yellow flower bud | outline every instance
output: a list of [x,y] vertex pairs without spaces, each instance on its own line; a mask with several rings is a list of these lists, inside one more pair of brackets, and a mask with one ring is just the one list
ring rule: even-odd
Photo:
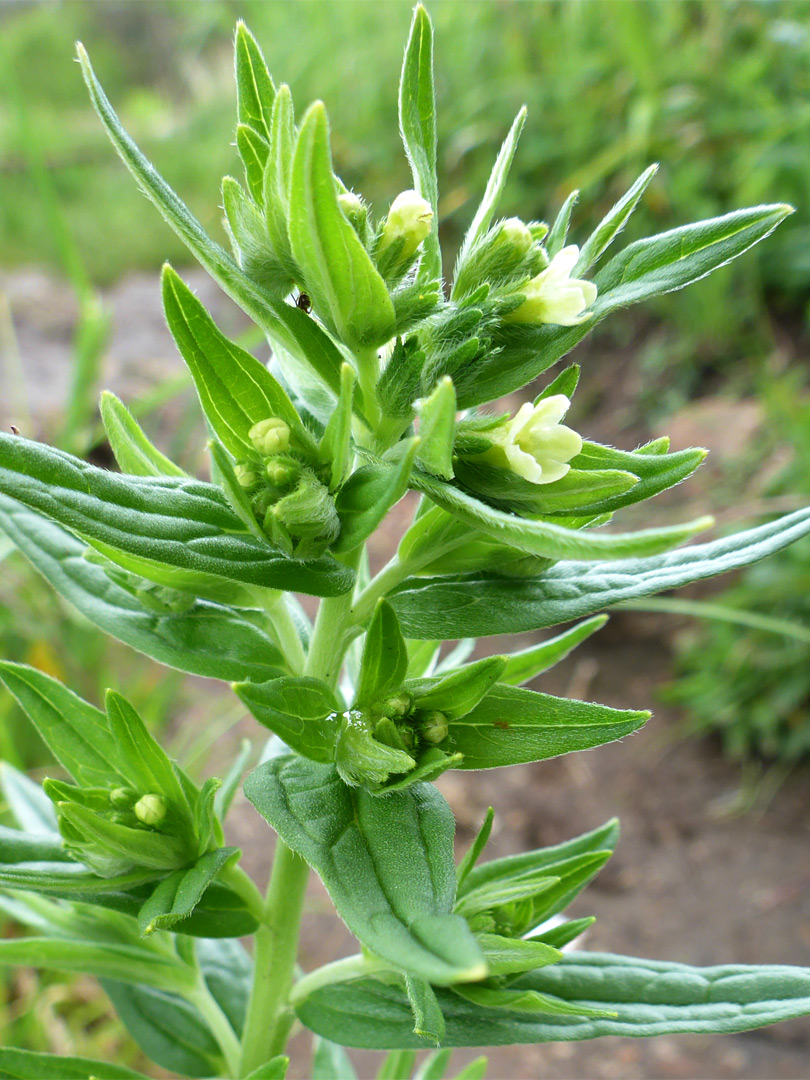
[[252,487],[259,480],[259,476],[249,465],[243,464],[236,464],[234,468],[235,475],[240,486],[246,488]]
[[401,241],[401,247],[397,256],[398,261],[404,262],[412,257],[430,232],[433,218],[433,211],[430,203],[412,189],[399,194],[392,203],[384,225],[377,251],[378,258],[397,241]]
[[577,245],[571,245],[559,251],[553,258],[547,268],[533,278],[519,290],[526,296],[522,304],[504,317],[505,322],[548,324],[575,326],[591,316],[584,311],[593,304],[597,295],[597,287],[591,282],[570,277],[580,255]]
[[150,826],[158,825],[166,818],[167,806],[165,799],[160,794],[149,793],[141,797],[135,805],[134,810],[136,817],[143,823]]
[[255,449],[261,454],[272,455],[288,450],[290,443],[291,428],[282,420],[275,417],[271,417],[254,424],[251,428],[248,435]]
[[432,710],[423,716],[420,730],[421,736],[427,742],[433,745],[438,745],[447,737],[449,729],[447,718],[444,713],[436,710]]

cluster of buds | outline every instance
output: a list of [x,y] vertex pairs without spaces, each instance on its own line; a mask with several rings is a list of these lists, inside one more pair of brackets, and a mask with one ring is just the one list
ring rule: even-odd
[[456,272],[452,295],[454,300],[459,300],[486,287],[490,296],[509,301],[502,320],[506,323],[575,325],[590,317],[588,311],[597,297],[597,287],[591,282],[571,276],[579,259],[579,249],[575,244],[564,247],[550,259],[543,243],[549,228],[543,223],[525,223],[517,218],[509,218],[496,224],[461,258]]
[[328,470],[309,459],[306,448],[295,445],[290,425],[277,417],[269,417],[253,425],[248,435],[256,452],[256,458],[235,465],[236,477],[249,496],[251,507],[258,523],[271,541],[288,554],[301,559],[317,558],[336,540],[341,528],[333,498],[325,482]]
[[[448,738],[449,726],[447,715],[438,710],[421,708],[410,692],[403,690],[363,710],[352,710],[346,714],[336,748],[336,765],[345,783],[361,785],[372,791],[381,791],[423,764],[427,753],[439,762],[436,775],[445,768],[446,755],[437,748]],[[426,778],[420,770],[420,779]]]

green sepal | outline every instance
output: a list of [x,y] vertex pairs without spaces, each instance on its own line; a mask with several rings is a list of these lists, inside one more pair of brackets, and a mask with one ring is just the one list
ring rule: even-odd
[[425,353],[420,349],[417,337],[411,337],[406,340],[398,339],[377,385],[376,392],[385,414],[405,421],[413,415],[413,404],[420,394],[422,372],[425,362]]
[[327,424],[320,442],[318,452],[320,459],[329,465],[329,491],[334,491],[340,487],[345,479],[351,463],[351,446],[353,402],[356,380],[355,371],[349,363],[343,363],[341,370],[341,387],[336,407]]
[[632,472],[614,469],[582,470],[572,466],[562,478],[546,485],[534,484],[509,470],[478,461],[459,459],[455,464],[455,474],[459,484],[472,495],[501,510],[529,517],[600,513],[609,501],[616,501],[620,506],[625,498],[627,502],[636,501],[630,493],[639,483],[639,477]]
[[407,493],[414,457],[419,445],[418,436],[404,443],[402,457],[395,463],[381,462],[365,465],[354,472],[337,494],[336,507],[341,523],[341,531],[338,539],[332,546],[333,552],[344,553],[356,549],[378,526],[390,510]]
[[100,398],[100,415],[110,447],[122,472],[142,476],[173,476],[182,477],[188,475],[153,446],[126,406],[111,392],[103,391]]
[[453,478],[453,441],[457,408],[455,392],[452,380],[446,376],[439,380],[429,396],[418,400],[415,404],[416,412],[419,418],[419,431],[420,443],[415,456],[416,463],[427,472],[448,480]]
[[246,1080],[285,1080],[286,1075],[290,1062],[289,1056],[281,1055],[277,1055],[246,1075]]
[[494,807],[489,807],[481,826],[472,843],[458,865],[457,870],[457,884],[459,891],[464,881],[478,861],[489,839],[494,821]]
[[538,1013],[551,1016],[577,1016],[595,1018],[615,1018],[618,1014],[613,1010],[596,1008],[578,1003],[574,1004],[556,996],[531,989],[502,989],[476,985],[456,988],[455,992],[470,1002],[487,1010],[504,1010],[514,1013]]
[[361,785],[371,793],[378,793],[385,782],[393,775],[409,774],[416,764],[415,759],[405,750],[390,745],[375,738],[368,721],[363,715],[350,712],[343,719],[335,750],[335,766],[342,781],[349,786]]
[[273,247],[282,265],[293,280],[300,280],[301,276],[292,254],[288,229],[289,197],[296,133],[293,102],[289,86],[282,84],[279,88],[274,102],[271,123],[270,150],[265,172],[263,197],[267,230]]
[[528,941],[541,941],[557,949],[561,950],[579,937],[597,920],[592,916],[583,918],[566,921],[532,936]]
[[437,984],[482,977],[486,972],[479,949],[463,920],[451,914],[455,890],[455,873],[452,859],[453,815],[441,795],[431,784],[419,784],[379,799],[360,788],[348,788],[333,768],[286,755],[270,760],[252,773],[244,786],[248,799],[291,849],[303,857],[318,872],[347,926],[371,952],[399,970],[409,971]]
[[473,710],[488,693],[499,678],[507,663],[505,655],[485,658],[445,675],[407,682],[404,687],[414,696],[416,709],[435,709],[446,715],[449,720],[457,720]]
[[289,234],[293,257],[303,273],[306,290],[320,316],[351,349],[361,350],[376,347],[393,337],[395,319],[393,306],[384,283],[356,233],[339,207],[332,167],[327,117],[323,104],[318,102],[310,107],[303,119],[296,143],[289,201]]
[[336,742],[342,718],[342,707],[333,693],[323,681],[308,677],[286,677],[263,683],[246,682],[234,684],[232,688],[257,720],[276,734],[295,751],[315,761],[328,763],[334,760]]
[[212,462],[212,477],[224,493],[232,509],[248,531],[264,543],[268,543],[268,539],[258,523],[246,490],[239,482],[231,459],[224,447],[217,439],[210,439],[208,447]]
[[275,88],[260,48],[255,39],[242,20],[237,23],[235,42],[235,74],[237,90],[237,115],[239,123],[248,125],[265,137],[269,138],[269,121],[275,97]]
[[565,245],[570,225],[571,217],[579,197],[579,190],[574,190],[566,198],[555,219],[547,236],[545,246],[550,259],[557,254]]
[[552,380],[533,400],[534,405],[549,397],[560,394],[572,399],[578,385],[581,371],[580,364],[570,364]]

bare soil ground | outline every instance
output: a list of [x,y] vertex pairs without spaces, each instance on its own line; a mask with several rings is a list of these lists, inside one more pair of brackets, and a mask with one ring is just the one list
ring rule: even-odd
[[[713,742],[681,739],[680,715],[659,706],[646,729],[619,744],[544,763],[480,774],[449,774],[438,782],[458,818],[458,850],[466,848],[490,804],[498,812],[489,857],[561,841],[619,815],[623,834],[615,857],[570,912],[599,917],[584,943],[585,948],[700,964],[735,962],[810,965],[810,793],[807,770],[793,774],[763,813],[741,817],[723,816],[717,808],[739,783],[738,769],[723,760]],[[585,1080],[603,1078],[630,1080],[802,1080],[810,1075],[810,1019],[734,1037],[677,1036],[642,1040],[621,1039],[493,1050],[489,1076],[495,1080]],[[615,614],[606,628],[536,685],[544,691],[640,709],[655,704],[656,688],[670,676],[672,619],[629,612]],[[45,437],[67,390],[72,304],[64,290],[33,272],[0,284],[9,299],[33,416],[31,434]],[[107,384],[126,397],[179,366],[162,322],[155,280],[135,278],[123,281],[108,296],[115,313],[115,331],[107,362]],[[318,883],[313,882],[304,927],[302,964],[306,969],[356,950]],[[268,869],[272,846],[271,833],[244,802],[237,804],[229,824],[230,840],[247,848],[249,867],[262,876]],[[728,433],[750,424],[750,405],[720,416],[712,406],[700,440],[727,447]],[[631,448],[645,432],[619,433],[609,403],[599,411],[588,434]],[[240,324],[202,275],[191,275],[204,300],[213,302],[231,332]],[[4,427],[20,418],[19,405],[11,394],[0,395],[0,422]],[[362,1078],[372,1077],[379,1055],[361,1054],[355,1058]],[[296,1037],[294,1060],[307,1061],[306,1034]],[[709,509],[713,474],[709,471],[699,487]],[[301,1063],[290,1074],[298,1080],[308,1075]],[[200,703],[201,713],[211,705],[209,687]],[[625,364],[630,384],[618,394],[632,392],[632,370]],[[478,1055],[459,1051],[458,1063]],[[239,733],[256,733],[248,721]],[[2,381],[10,387],[8,365]]]

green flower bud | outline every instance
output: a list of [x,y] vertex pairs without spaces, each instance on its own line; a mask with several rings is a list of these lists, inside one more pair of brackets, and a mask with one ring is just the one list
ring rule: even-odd
[[432,745],[437,745],[444,741],[448,734],[449,730],[448,720],[445,714],[437,710],[433,710],[424,714],[421,720],[420,731],[421,736],[424,740]]
[[282,419],[271,417],[254,424],[251,428],[248,435],[253,445],[258,452],[265,455],[272,455],[285,452],[289,447],[290,443],[291,429]]
[[452,292],[454,300],[469,295],[485,284],[497,289],[511,283],[515,285],[547,265],[547,260],[543,255],[543,249],[535,241],[530,227],[514,216],[494,225],[478,243],[474,245],[458,268]]
[[248,464],[241,463],[235,465],[234,470],[235,475],[240,486],[244,488],[249,488],[255,485],[260,479],[259,474]]
[[288,494],[284,495],[271,505],[264,516],[263,527],[270,538],[285,549],[290,548],[295,557],[303,559],[316,558],[336,539],[340,531],[340,523],[333,498],[324,484],[319,481],[312,470],[304,468],[297,486]]
[[413,698],[411,694],[406,691],[402,691],[397,694],[393,695],[381,702],[377,703],[373,706],[373,712],[381,716],[392,718],[401,718],[407,715],[411,711],[413,704]]
[[111,791],[109,795],[110,802],[112,806],[119,810],[132,808],[138,797],[136,792],[131,789],[120,787]]
[[167,813],[167,805],[165,799],[159,794],[150,793],[142,796],[134,806],[135,815],[142,823],[151,826],[159,825],[165,818]]
[[362,199],[353,192],[342,192],[338,197],[339,206],[359,237],[364,246],[368,246],[370,237],[368,210]]
[[274,457],[267,461],[265,469],[267,477],[275,487],[282,489],[290,487],[299,477],[301,473],[301,466],[290,458]]

